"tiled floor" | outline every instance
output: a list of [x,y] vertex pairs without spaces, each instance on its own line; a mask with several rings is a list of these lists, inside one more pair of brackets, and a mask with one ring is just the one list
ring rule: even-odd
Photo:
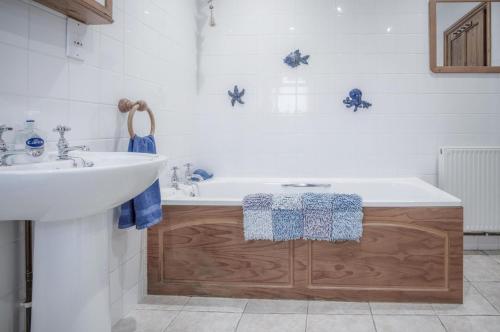
[[276,332],[393,332],[447,332],[500,332],[500,251],[484,252],[465,252],[464,305],[444,304],[357,303],[322,301],[293,301],[186,297],[178,296],[149,296],[127,317],[123,319],[114,326],[113,332]]

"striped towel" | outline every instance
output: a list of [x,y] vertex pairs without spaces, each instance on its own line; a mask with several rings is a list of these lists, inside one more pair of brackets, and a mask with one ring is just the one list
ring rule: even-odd
[[243,202],[244,226],[244,236],[246,240],[273,240],[273,236],[272,215],[271,211],[273,198],[273,194],[252,194],[244,197]]
[[279,194],[274,196],[272,207],[272,215],[273,237],[274,241],[284,241],[298,239],[302,238],[303,235],[304,225],[301,194]]
[[313,193],[297,194],[280,194],[276,195],[260,193],[245,196],[243,200],[244,236],[246,240],[263,240],[284,241],[297,239],[334,241],[359,241],[363,233],[362,224],[363,217],[362,206],[362,200],[360,196],[353,194]]
[[304,234],[303,238],[307,240],[323,240],[330,241],[331,239],[333,214],[333,202],[334,194],[326,193],[307,193],[302,196],[302,198],[304,213]]
[[362,235],[363,230],[362,223],[363,218],[362,205],[362,200],[360,196],[353,194],[335,194],[333,198],[333,219],[332,226],[331,241],[348,241],[350,240],[359,241]]

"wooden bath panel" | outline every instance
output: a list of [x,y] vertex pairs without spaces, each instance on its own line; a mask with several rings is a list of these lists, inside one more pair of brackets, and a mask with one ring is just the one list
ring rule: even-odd
[[260,241],[245,241],[243,237],[242,214],[241,207],[207,206],[164,206],[164,222],[148,230],[148,293],[153,294],[218,296],[257,298],[291,298],[295,299],[316,298],[362,301],[441,302],[461,303],[463,282],[462,208],[365,208],[363,239],[359,242],[334,243],[319,241],[296,241],[282,242]]
[[[308,266],[309,288],[331,289],[335,288],[366,289],[443,289],[447,289],[447,266],[446,262],[448,243],[448,237],[446,232],[434,232],[433,229],[402,224],[386,223],[366,223],[364,231],[363,241],[334,244],[323,242],[308,242],[309,255]],[[366,279],[370,277],[370,285],[366,284]]]

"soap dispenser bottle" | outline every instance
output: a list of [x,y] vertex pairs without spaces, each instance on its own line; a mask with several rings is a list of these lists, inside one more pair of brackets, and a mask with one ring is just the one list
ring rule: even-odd
[[16,132],[15,143],[15,149],[25,149],[27,153],[27,157],[19,162],[36,162],[41,161],[39,157],[42,156],[45,150],[45,136],[40,130],[36,128],[34,120],[28,119],[25,123],[24,128]]

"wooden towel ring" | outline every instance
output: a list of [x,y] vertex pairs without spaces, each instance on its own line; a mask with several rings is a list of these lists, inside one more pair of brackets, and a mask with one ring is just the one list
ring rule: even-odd
[[118,108],[120,112],[125,113],[129,112],[128,119],[127,124],[128,122],[128,131],[131,138],[132,138],[136,135],[133,128],[133,119],[136,111],[142,112],[145,111],[148,113],[150,119],[151,127],[150,132],[150,136],[155,134],[156,125],[155,118],[153,113],[145,101],[141,100],[134,102],[128,99],[124,98],[119,101]]

